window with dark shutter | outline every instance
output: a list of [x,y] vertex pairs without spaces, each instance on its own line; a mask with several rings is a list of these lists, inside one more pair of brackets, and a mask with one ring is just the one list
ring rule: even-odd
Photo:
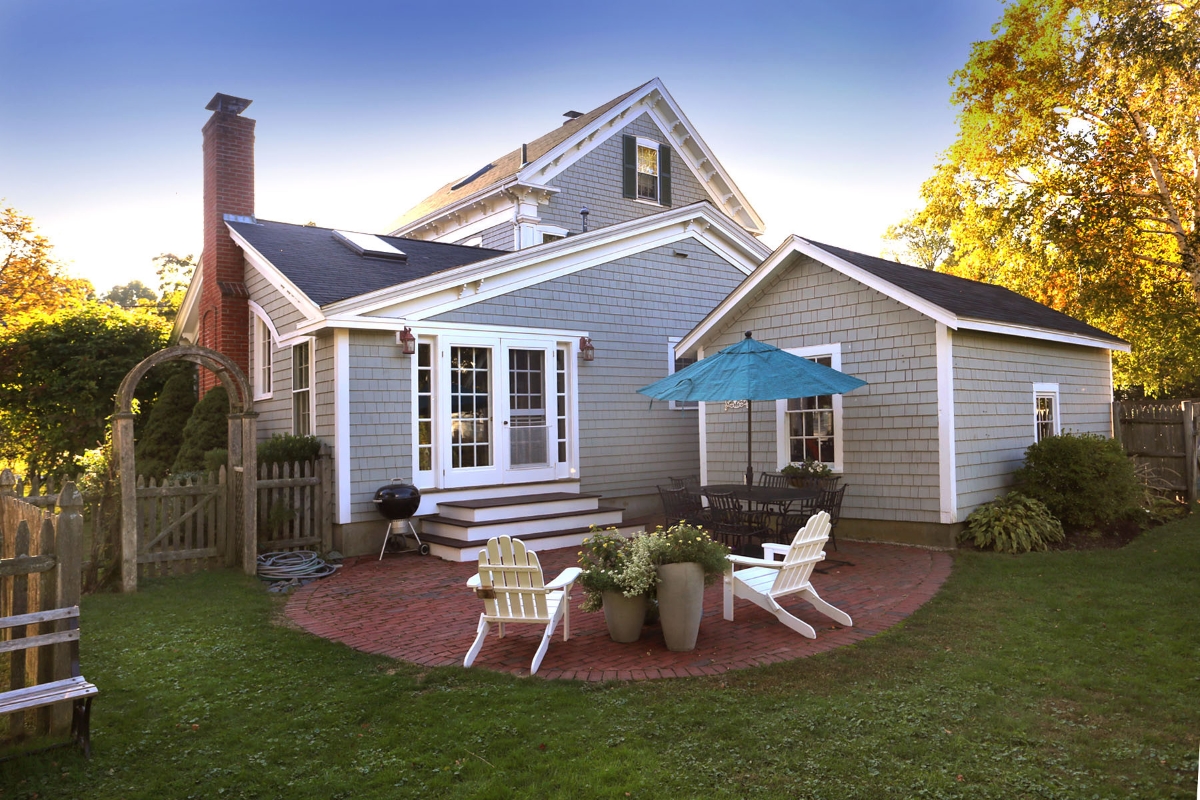
[[671,195],[671,148],[665,144],[659,145],[659,202],[664,206],[669,206],[672,204]]
[[636,198],[637,188],[637,140],[635,136],[629,135],[623,135],[622,140],[623,149],[622,170],[622,197],[632,199]]

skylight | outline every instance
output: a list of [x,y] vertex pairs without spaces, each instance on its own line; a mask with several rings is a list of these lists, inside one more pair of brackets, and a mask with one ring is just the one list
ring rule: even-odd
[[396,260],[406,260],[407,254],[375,235],[338,230],[333,231],[335,238],[355,252],[363,256]]

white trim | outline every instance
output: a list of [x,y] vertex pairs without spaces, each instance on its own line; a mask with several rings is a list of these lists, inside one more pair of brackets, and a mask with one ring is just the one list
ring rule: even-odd
[[203,272],[198,261],[193,271],[193,275],[185,291],[185,295],[177,312],[170,337],[172,342],[181,343],[196,343],[199,337],[199,303],[202,295],[203,281]]
[[1053,435],[1059,435],[1061,431],[1061,410],[1060,389],[1058,383],[1032,383],[1033,407],[1033,443],[1038,442],[1037,402],[1039,398],[1046,397],[1052,398],[1053,402]]
[[[316,337],[300,337],[291,346],[289,362],[291,395],[289,399],[289,405],[291,428],[291,434],[298,435],[315,435],[315,390]],[[304,344],[308,344],[308,384],[306,388],[297,390],[295,383],[295,348]],[[302,391],[308,393],[309,419],[309,429],[307,433],[303,434],[297,431],[297,421],[295,417],[295,394]]]
[[569,229],[560,226],[549,224],[537,224],[534,229],[535,231],[543,240],[537,244],[547,244],[544,240],[545,235],[557,236],[561,239],[567,237],[570,233]]
[[[834,425],[834,460],[827,464],[833,472],[841,474],[844,470],[844,436],[842,395],[836,393],[831,396]],[[776,400],[776,457],[777,469],[781,469],[790,463],[790,444],[787,423],[787,399]],[[831,361],[830,367],[840,371],[842,364],[842,346],[840,342],[791,348],[784,349],[790,354],[807,358],[829,356]]]
[[336,520],[340,525],[351,522],[351,508],[350,397],[350,361],[349,348],[350,332],[346,329],[337,329],[333,331],[334,343],[334,441]]
[[[634,200],[656,206],[662,207],[661,194],[661,148],[665,143],[640,136],[635,136],[635,173]],[[644,148],[655,152],[655,171],[652,175],[655,179],[655,195],[654,199],[640,197],[637,176],[650,173],[642,173],[638,166],[640,162],[638,148]]]
[[[278,333],[269,317],[259,304],[251,300],[247,300],[253,322],[251,340],[252,373],[250,377],[254,401],[273,398],[275,355],[273,351],[278,348]],[[271,384],[271,390],[262,392],[262,377],[265,365]],[[270,360],[270,365],[261,364],[262,345],[267,344]],[[262,341],[261,331],[264,327],[267,331],[266,342]]]
[[793,255],[804,255],[882,294],[915,310],[952,330],[965,329],[1127,352],[1131,349],[1128,344],[1030,326],[1012,325],[958,317],[942,307],[882,279],[828,252],[796,235],[792,235],[778,246],[748,278],[737,287],[690,332],[680,342],[676,352],[683,354],[705,341],[741,304],[752,300],[761,286],[778,271],[791,265]]
[[585,336],[589,335],[586,330],[520,327],[464,322],[451,322],[385,317],[347,318],[333,317],[300,329],[306,336],[325,329],[345,329],[379,331],[400,331],[409,326],[415,333],[460,332],[473,332],[483,335],[525,336],[538,337],[555,336],[565,338]]
[[[681,338],[676,336],[674,337],[667,337],[667,369],[666,376],[674,375],[677,371],[675,347]],[[669,400],[668,405],[669,410],[686,411],[694,411],[702,405],[696,401],[681,401]],[[684,402],[691,403],[687,405],[681,404]]]
[[[700,459],[700,482],[702,486],[709,483],[707,422],[706,415],[706,403],[700,402],[698,406],[699,445]],[[706,351],[701,347],[698,352],[698,358],[703,359]]]
[[260,275],[286,299],[307,319],[318,319],[322,317],[321,309],[262,254],[234,229],[227,224],[227,229],[232,239],[243,250],[246,263],[250,264]]
[[511,202],[499,210],[486,215],[470,223],[448,230],[440,235],[432,238],[427,241],[450,243],[457,243],[464,238],[480,234],[484,231],[502,224],[511,224],[513,217],[513,210],[516,202]]
[[953,377],[953,338],[949,327],[937,322],[935,329],[935,354],[937,389],[939,474],[939,522],[946,524],[957,522],[958,505],[957,490],[957,456],[955,426],[955,401]]
[[[438,482],[439,470],[439,436],[438,427],[440,419],[436,405],[439,393],[438,339],[434,336],[423,336],[417,335],[417,352],[409,356],[410,386],[410,411],[411,477],[412,483],[420,489],[436,488]],[[420,470],[419,407],[418,381],[420,347],[423,345],[430,348],[430,360],[431,386],[430,397],[431,449],[430,470]]]

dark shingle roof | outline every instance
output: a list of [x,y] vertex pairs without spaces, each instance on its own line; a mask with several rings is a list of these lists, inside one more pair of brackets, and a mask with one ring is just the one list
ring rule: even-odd
[[961,318],[1038,328],[1125,344],[1124,340],[1003,287],[889,261],[805,239],[811,244],[860,268],[883,280],[926,300]]
[[406,261],[367,257],[357,254],[336,239],[332,229],[258,220],[257,224],[238,222],[227,223],[290,280],[318,306],[323,306],[380,289],[416,280],[441,271],[503,255],[504,251],[386,236],[378,237],[407,254]]
[[[399,228],[432,212],[450,205],[487,187],[502,182],[521,170],[521,147],[515,149],[466,176],[472,180],[465,181],[461,178],[449,182],[406,213],[394,223],[394,228]],[[565,123],[526,145],[527,158],[531,162],[539,158],[564,141],[577,131],[643,88],[646,84],[642,85],[580,116]]]

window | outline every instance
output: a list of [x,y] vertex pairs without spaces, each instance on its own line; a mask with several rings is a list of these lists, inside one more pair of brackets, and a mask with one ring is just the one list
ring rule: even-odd
[[[779,466],[815,459],[828,465],[835,471],[842,470],[842,399],[840,395],[820,395],[777,401],[777,442]],[[789,353],[805,357],[822,365],[836,369],[841,369],[840,343],[815,347],[787,349]]]
[[1060,417],[1058,398],[1058,384],[1034,384],[1034,400],[1035,420],[1034,441],[1039,442],[1048,437],[1056,435],[1060,432]]
[[482,234],[477,234],[479,235],[472,236],[458,243],[464,246],[481,248],[483,245],[483,238]]
[[254,399],[266,399],[272,397],[273,346],[270,329],[262,318],[255,314],[253,318],[254,322],[254,339],[253,350],[255,361],[253,376],[254,380]]
[[[697,362],[695,358],[678,358],[675,354],[675,347],[680,341],[679,337],[669,337],[667,341],[668,358],[667,365],[667,375],[671,375]],[[669,401],[669,408],[673,410],[694,410],[698,408],[698,401]]]
[[432,345],[427,342],[419,342],[417,346],[417,356],[418,360],[416,385],[418,433],[418,471],[429,472],[433,470],[433,382]]
[[534,236],[534,242],[544,244],[565,239],[569,232],[568,229],[560,226],[543,224],[536,226]]
[[293,434],[301,436],[312,435],[312,420],[311,405],[312,401],[311,382],[311,342],[304,342],[293,346],[292,351]]
[[667,206],[671,206],[671,147],[652,140],[623,134],[622,165],[622,197]]

